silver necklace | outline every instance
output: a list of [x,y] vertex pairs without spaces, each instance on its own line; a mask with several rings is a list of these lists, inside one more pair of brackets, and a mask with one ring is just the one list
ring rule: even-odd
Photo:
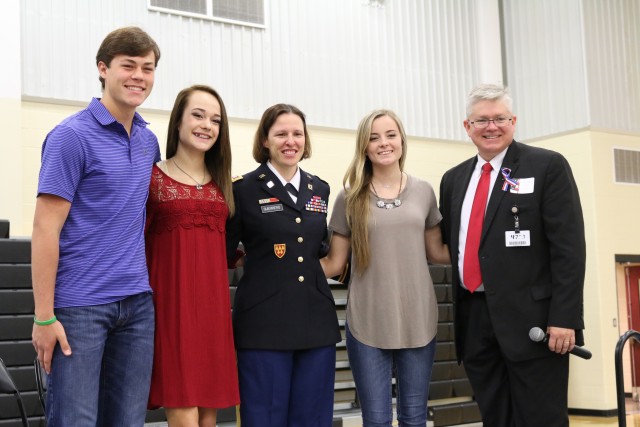
[[176,162],[175,158],[171,159],[174,164],[180,171],[193,180],[196,184],[196,188],[197,190],[201,190],[203,185],[206,178],[206,168],[204,173],[203,174],[202,182],[199,182],[179,166],[180,165]]
[[402,202],[399,197],[401,192],[403,175],[401,171],[401,176],[399,188],[398,193],[395,199],[391,202],[386,202],[379,197],[376,190],[372,179],[371,184],[374,194],[378,200],[377,199],[376,205],[378,208],[385,209],[389,210],[401,206]]

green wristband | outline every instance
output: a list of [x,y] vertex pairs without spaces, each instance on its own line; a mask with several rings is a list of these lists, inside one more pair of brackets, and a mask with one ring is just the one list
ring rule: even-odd
[[33,318],[35,324],[41,326],[46,326],[55,323],[57,320],[56,316],[54,315],[52,318],[44,321],[40,321],[36,319],[36,316],[34,316],[34,320]]

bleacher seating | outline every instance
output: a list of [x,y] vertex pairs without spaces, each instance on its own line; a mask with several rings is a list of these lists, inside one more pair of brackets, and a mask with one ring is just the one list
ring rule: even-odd
[[433,266],[429,267],[434,284],[439,310],[439,316],[436,354],[430,386],[429,401],[429,419],[435,427],[474,423],[480,421],[480,414],[476,403],[473,399],[473,392],[470,385],[463,367],[457,363],[454,341],[453,318],[453,298],[451,281],[452,273],[451,266]]
[[[0,238],[0,354],[22,395],[31,427],[44,426],[42,411],[38,398],[33,365],[35,352],[31,343],[32,318],[34,307],[31,285],[30,240]],[[430,266],[439,304],[438,342],[429,399],[429,421],[434,427],[447,426],[476,422],[481,419],[463,368],[457,364],[453,342],[453,314],[451,284],[451,266]],[[347,356],[344,339],[335,346],[337,354],[334,405],[335,417],[340,418],[341,414],[353,414],[357,409],[356,391]],[[0,396],[0,427],[20,427],[22,423],[13,396]],[[340,326],[344,338],[344,330],[347,289],[346,285],[332,280],[331,287],[335,298]],[[232,302],[238,280],[242,273],[242,269],[229,272],[230,296]],[[235,408],[219,410],[219,423],[235,421]],[[164,412],[160,410],[148,411],[147,422],[152,423],[165,421]]]
[[[44,425],[40,403],[37,396],[33,362],[35,352],[31,343],[31,333],[33,322],[34,303],[31,289],[30,248],[30,239],[18,239],[0,238],[0,355],[7,366],[9,372],[21,394],[30,427]],[[2,395],[0,399],[0,427],[22,427],[19,411],[12,396]]]
[[[12,377],[21,393],[29,421],[30,427],[45,425],[41,406],[38,397],[33,364],[35,353],[31,341],[34,305],[31,281],[31,266],[30,239],[18,239],[0,238],[0,355],[4,360]],[[12,396],[0,395],[0,427],[22,427],[19,412]],[[164,411],[160,409],[148,412],[147,419],[149,423],[165,421]],[[218,420],[222,422],[235,420],[235,408],[220,410]]]

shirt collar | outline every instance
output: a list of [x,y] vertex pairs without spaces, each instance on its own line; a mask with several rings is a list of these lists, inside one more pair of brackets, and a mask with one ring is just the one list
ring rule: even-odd
[[296,172],[290,181],[286,181],[275,168],[268,159],[267,164],[268,168],[273,172],[275,176],[279,179],[283,186],[288,182],[292,184],[297,190],[299,190],[300,184],[300,169],[298,166]]
[[[508,149],[508,147],[501,152],[492,158],[489,162],[491,165],[493,171],[499,171]],[[477,162],[474,171],[478,171],[487,161],[482,158],[478,153],[477,156]]]
[[[93,98],[87,108],[101,125],[106,126],[116,122],[116,120],[106,107],[101,103],[100,98]],[[133,118],[133,124],[138,125],[136,126],[146,127],[149,123],[144,120],[136,111]]]

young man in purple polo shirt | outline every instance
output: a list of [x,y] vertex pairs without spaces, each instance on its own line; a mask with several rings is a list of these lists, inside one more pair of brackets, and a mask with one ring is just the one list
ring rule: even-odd
[[46,407],[47,425],[51,427],[140,426],[144,424],[153,356],[154,312],[145,259],[144,238],[145,208],[152,165],[161,159],[157,139],[136,110],[150,94],[160,53],[158,46],[148,34],[135,26],[114,30],[103,41],[95,58],[103,92],[101,99],[94,98],[86,109],[64,120],[50,132],[44,141],[32,237],[32,269],[35,311],[32,339],[41,364],[49,374]]

